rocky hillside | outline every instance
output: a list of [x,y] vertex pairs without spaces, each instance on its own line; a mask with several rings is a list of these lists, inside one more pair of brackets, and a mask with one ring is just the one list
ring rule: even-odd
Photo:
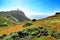
[[20,22],[27,20],[27,21],[30,20],[29,18],[25,16],[24,12],[20,10],[16,10],[12,11],[9,11],[7,12],[8,14],[13,16],[14,17]]
[[9,11],[3,12],[5,11],[0,12],[0,15],[4,16],[3,15],[7,17],[16,22],[21,22],[27,20],[27,21],[30,20],[30,19],[26,17],[23,11],[19,10],[11,10],[13,11]]

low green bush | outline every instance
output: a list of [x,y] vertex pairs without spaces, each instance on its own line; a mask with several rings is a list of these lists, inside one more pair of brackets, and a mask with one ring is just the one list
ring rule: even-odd
[[33,25],[32,23],[26,23],[22,26],[25,27],[27,27]]
[[21,40],[25,39],[28,40],[26,39],[31,40],[49,40],[45,37],[48,36],[50,36],[56,38],[56,39],[60,39],[60,33],[55,30],[57,29],[50,28],[46,28],[42,26],[38,26],[34,28],[28,28],[21,31],[14,32],[7,36],[2,39],[6,40],[4,39],[9,40]]
[[31,20],[34,21],[36,21],[36,19]]

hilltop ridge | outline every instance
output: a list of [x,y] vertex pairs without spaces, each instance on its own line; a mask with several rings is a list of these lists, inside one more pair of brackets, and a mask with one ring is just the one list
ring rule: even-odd
[[21,22],[27,20],[25,21],[31,20],[29,18],[25,16],[24,12],[20,10],[12,10],[10,11],[4,11],[6,12],[2,11],[1,10],[0,15],[3,15],[8,17],[16,22]]

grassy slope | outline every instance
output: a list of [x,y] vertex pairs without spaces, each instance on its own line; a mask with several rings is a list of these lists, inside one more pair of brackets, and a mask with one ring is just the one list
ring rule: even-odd
[[[0,14],[0,33],[4,33],[2,32],[5,31],[4,29],[6,29],[4,28],[11,25],[15,25],[15,22],[5,16],[1,16]],[[3,30],[3,31],[2,31],[2,30]]]
[[0,16],[0,27],[3,26],[5,26],[14,25],[14,21],[13,21],[5,16]]
[[[24,24],[28,22],[21,22],[21,23],[13,26],[9,26],[9,27],[2,27],[0,28],[0,31],[1,32],[0,35],[2,35],[2,34],[8,34],[15,31],[22,30],[26,28],[38,27],[37,26],[46,26],[46,27],[52,27],[52,28],[56,28],[57,30],[59,30],[60,26],[59,24],[60,24],[60,22],[56,22],[56,21],[60,21],[59,16],[58,15],[55,15],[55,17],[53,16],[41,20],[37,20],[38,21],[32,22],[32,21],[29,21],[29,23],[32,23],[33,25],[27,27],[23,27]],[[53,21],[52,23],[51,21]],[[55,22],[54,24],[53,22]],[[51,22],[51,23],[50,22]]]

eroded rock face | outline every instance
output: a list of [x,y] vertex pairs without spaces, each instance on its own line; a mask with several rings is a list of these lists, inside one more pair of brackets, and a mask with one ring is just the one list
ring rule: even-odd
[[26,20],[31,20],[25,16],[24,12],[23,12],[20,10],[14,10],[16,11],[12,11],[8,12],[9,14],[13,16],[19,20],[19,22]]
[[0,12],[0,15],[3,15],[8,17],[12,20],[16,21],[17,22],[21,22],[26,20],[27,21],[31,20],[29,18],[25,16],[24,12],[20,10],[11,10],[13,11],[9,11],[3,12],[5,11]]

